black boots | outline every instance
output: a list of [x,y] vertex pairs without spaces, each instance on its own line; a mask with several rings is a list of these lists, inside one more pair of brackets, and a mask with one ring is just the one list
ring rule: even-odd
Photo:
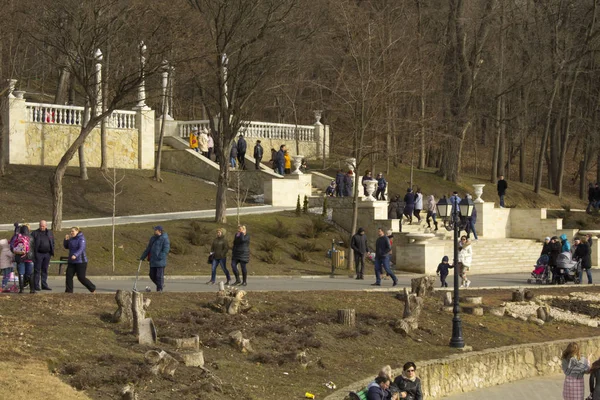
[[247,273],[246,271],[242,271],[243,279],[242,285],[245,286],[247,286]]
[[30,286],[30,292],[31,294],[35,294],[36,293],[34,281],[33,273],[29,275],[28,274],[28,278],[30,283],[29,288]]
[[19,286],[19,293],[23,293],[24,289],[24,282],[23,275],[18,274]]
[[234,273],[236,279],[234,283],[232,284],[235,285],[240,285],[241,283],[240,279],[239,278],[239,273],[235,272]]

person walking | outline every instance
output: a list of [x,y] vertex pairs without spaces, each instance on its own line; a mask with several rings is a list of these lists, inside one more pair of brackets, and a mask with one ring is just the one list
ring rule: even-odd
[[377,178],[377,189],[375,197],[378,200],[386,201],[385,193],[386,193],[387,186],[387,182],[384,178],[382,173],[378,173]]
[[286,175],[291,173],[291,157],[288,151],[289,150],[285,150],[284,155],[284,172]]
[[497,184],[497,190],[500,202],[500,208],[504,208],[505,206],[504,198],[507,190],[508,186],[507,182],[504,179],[504,175],[500,175]]
[[224,235],[225,233],[224,228],[218,228],[216,231],[216,237],[213,241],[211,246],[210,253],[212,255],[211,278],[206,284],[215,284],[216,278],[216,270],[218,265],[220,265],[226,277],[226,285],[230,285],[230,275],[228,270],[226,266],[226,260],[227,254],[229,250],[229,246]]
[[589,360],[593,358],[591,354],[587,358],[581,357],[579,345],[575,342],[571,342],[563,352],[561,364],[562,370],[565,375],[563,387],[563,400],[584,400],[584,375],[590,372]]
[[39,222],[39,228],[32,233],[34,240],[35,247],[34,278],[35,291],[46,290],[52,290],[47,283],[49,263],[51,258],[54,256],[55,242],[52,230],[47,228],[47,223],[44,219]]
[[208,138],[208,130],[204,127],[198,138],[198,146],[199,150],[203,156],[208,158],[209,141]]
[[361,184],[363,188],[363,192],[364,196],[368,196],[367,191],[367,186],[366,182],[369,181],[373,180],[372,173],[370,170],[366,170],[365,173],[366,174],[362,177]]
[[275,170],[278,174],[283,176],[284,174],[285,162],[285,157],[286,145],[282,144],[277,152],[275,156],[274,162],[275,166]]
[[341,169],[337,172],[335,180],[336,188],[336,197],[343,197],[344,195],[344,187],[345,175],[344,173]]
[[79,227],[72,227],[69,234],[66,235],[63,244],[64,248],[69,250],[68,263],[66,273],[66,293],[73,293],[73,276],[76,275],[80,283],[88,289],[91,293],[95,293],[96,287],[86,276],[88,261],[86,254],[86,241],[83,232],[80,231]]
[[[586,272],[587,278],[587,283],[592,284],[591,258],[591,251],[587,241],[586,237],[579,239],[575,239],[579,241],[573,254],[574,258],[580,260],[582,270]],[[580,277],[580,281],[582,281],[582,277]]]
[[246,168],[245,163],[245,156],[247,149],[247,144],[242,134],[240,134],[238,138],[237,145],[237,156],[239,164],[239,168],[243,170],[247,169]]
[[586,208],[586,213],[591,213],[593,207],[594,209],[595,205],[595,189],[593,184],[589,182],[588,189],[588,204]]
[[466,288],[470,287],[471,281],[467,277],[467,273],[468,273],[472,264],[472,256],[473,252],[472,247],[470,242],[465,235],[461,237],[460,245],[461,247],[458,256],[458,262],[462,283],[461,285]]
[[[467,239],[470,239],[471,232],[472,233],[475,241],[478,241],[478,237],[475,226],[476,225],[477,217],[477,212],[476,207],[473,207],[471,216],[467,217],[467,225],[466,227]],[[467,195],[467,198],[471,198],[470,195]]]
[[397,278],[393,272],[390,267],[390,255],[392,250],[390,242],[383,229],[384,228],[378,228],[378,238],[375,245],[376,249],[375,254],[375,268],[376,282],[371,286],[381,286],[381,269],[383,268],[388,275],[392,278],[393,282],[393,286],[397,286],[398,282]]
[[449,268],[450,268],[448,256],[443,256],[442,261],[438,266],[436,272],[436,274],[440,277],[441,287],[448,287],[448,285],[446,281],[446,279],[449,274]]
[[214,151],[214,139],[212,135],[212,132],[208,131],[207,135],[208,137],[208,154],[207,156],[210,160]]
[[430,227],[431,229],[431,221],[433,221],[435,229],[435,231],[438,231],[438,224],[436,218],[437,214],[436,205],[436,201],[434,195],[429,195],[427,201],[427,210],[426,221],[429,229]]
[[589,386],[590,392],[591,400],[600,400],[600,384],[599,386],[600,378],[600,358],[592,363],[590,370]]
[[408,219],[409,225],[412,224],[412,217],[414,212],[415,206],[415,196],[412,192],[412,188],[408,188],[406,193],[404,197],[404,201],[405,205],[404,206],[403,215]]
[[9,279],[14,271],[13,263],[14,259],[14,254],[10,251],[9,240],[2,238],[4,239],[0,239],[0,268],[2,271],[2,292],[7,292],[11,291],[8,288]]
[[353,173],[352,171],[348,171],[344,177],[344,182],[343,186],[344,192],[344,197],[352,197],[354,196],[353,191],[354,180],[353,179]]
[[571,245],[565,233],[560,236],[561,244],[561,252],[570,252],[571,250]]
[[149,273],[149,277],[156,286],[156,292],[162,292],[164,288],[164,271],[167,264],[167,257],[170,250],[170,242],[168,234],[164,231],[163,227],[159,225],[154,227],[154,234],[150,239],[146,248],[140,257],[140,261],[148,260],[150,264]]
[[417,188],[417,190],[415,194],[414,207],[414,214],[417,219],[417,222],[420,223],[421,219],[420,214],[423,208],[423,196],[420,188]]
[[351,240],[351,247],[354,253],[355,268],[356,272],[356,277],[355,279],[359,280],[364,279],[364,267],[365,255],[369,250],[365,231],[361,226]]
[[232,169],[234,169],[236,168],[237,158],[237,146],[235,142],[234,142],[231,147],[230,152],[230,164]]
[[254,148],[253,155],[253,156],[255,160],[255,168],[256,170],[260,170],[260,165],[263,155],[264,151],[262,147],[261,142],[260,140],[257,140]]
[[27,225],[23,225],[19,227],[19,232],[13,243],[13,252],[15,256],[19,278],[19,293],[23,293],[27,283],[29,283],[30,291],[32,294],[36,293],[33,277],[35,253],[34,250],[35,245],[34,240],[30,234],[29,229]]
[[[249,263],[250,253],[250,239],[248,234],[244,225],[239,225],[237,232],[234,238],[232,252],[232,267],[236,280],[233,285],[240,285],[247,286],[247,264]],[[242,276],[243,281],[240,281],[239,276],[238,264],[241,264]]]
[[190,133],[189,140],[189,145],[191,149],[197,152],[199,151],[198,148],[198,139],[197,132],[198,131],[194,130]]

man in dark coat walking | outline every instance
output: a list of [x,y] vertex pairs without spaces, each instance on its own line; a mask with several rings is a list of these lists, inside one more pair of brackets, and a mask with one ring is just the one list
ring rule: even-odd
[[54,255],[55,244],[52,230],[47,228],[47,223],[44,219],[39,222],[39,229],[33,231],[35,257],[34,264],[34,282],[31,283],[36,291],[45,290],[52,290],[48,285],[47,281],[49,264],[50,260]]
[[337,172],[335,181],[336,185],[336,197],[343,197],[344,195],[344,184],[345,176],[342,170],[341,169]]
[[503,208],[505,207],[504,198],[506,191],[508,187],[507,183],[504,179],[504,176],[500,175],[497,184],[497,190],[500,201],[500,207]]
[[261,145],[261,141],[257,139],[254,149],[253,156],[255,160],[255,168],[256,170],[260,170],[260,165],[263,155],[263,149]]
[[385,234],[383,228],[378,228],[378,238],[376,242],[375,271],[376,278],[376,282],[371,286],[381,286],[381,269],[383,268],[388,275],[392,278],[393,282],[392,286],[396,286],[398,282],[397,278],[393,272],[390,267],[390,256],[392,251],[391,244],[389,238]]
[[[233,285],[240,285],[247,286],[247,266],[250,256],[250,238],[246,231],[246,227],[244,225],[240,225],[234,238],[232,250],[232,267],[236,280]],[[238,268],[238,264],[241,264],[243,282],[239,280],[240,277]]]
[[275,166],[275,171],[280,175],[284,175],[285,159],[285,157],[286,145],[284,144],[280,146],[280,150],[276,153],[274,162]]
[[356,275],[356,280],[364,279],[364,267],[365,255],[369,250],[365,231],[361,226],[351,240],[351,247],[354,252],[354,256]]
[[237,143],[237,156],[239,164],[239,168],[243,170],[245,170],[246,169],[245,164],[245,156],[247,148],[247,144],[243,136],[243,135],[240,134]]
[[156,226],[154,229],[154,234],[150,239],[147,247],[140,257],[140,261],[148,259],[150,266],[149,276],[150,278],[156,286],[156,292],[162,292],[164,287],[164,270],[167,265],[167,256],[170,250],[170,241],[167,233],[163,230],[162,226]]

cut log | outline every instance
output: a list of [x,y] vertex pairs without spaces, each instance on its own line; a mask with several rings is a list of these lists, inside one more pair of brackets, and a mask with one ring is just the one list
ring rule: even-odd
[[144,345],[152,345],[156,344],[157,336],[156,328],[151,318],[144,318],[139,325],[138,343]]
[[482,304],[482,297],[467,297],[463,298],[463,301],[468,304]]
[[434,291],[434,287],[436,279],[434,276],[423,276],[423,277],[411,279],[411,292],[418,297],[425,297],[430,295]]
[[341,309],[337,311],[337,319],[340,324],[348,326],[355,326],[355,322],[356,318],[355,311],[354,309]]
[[524,289],[519,289],[513,292],[512,293],[512,301],[515,302],[521,302],[525,301],[525,293]]
[[115,298],[118,308],[113,315],[112,321],[116,323],[123,323],[126,327],[131,328],[133,325],[132,295],[132,291],[117,290]]
[[203,351],[183,351],[181,352],[177,352],[175,355],[176,358],[180,358],[181,362],[186,366],[195,367],[203,367],[205,363],[204,357],[203,355]]
[[526,289],[524,293],[524,299],[528,301],[533,300],[535,297],[535,293],[533,291]]
[[414,330],[418,329],[418,321],[415,317],[410,317],[395,321],[394,328],[393,328],[395,332],[406,336],[407,335]]
[[229,334],[229,336],[231,341],[233,345],[239,349],[237,350],[239,350],[244,353],[248,353],[253,352],[253,350],[248,339],[243,338],[243,335],[241,331],[234,331]]
[[481,307],[463,307],[462,309],[465,314],[469,314],[477,316],[482,316],[483,314],[483,308]]
[[493,307],[489,309],[489,313],[492,315],[500,317],[504,316],[504,315],[506,311],[505,307]]
[[200,350],[200,342],[198,334],[193,336],[188,338],[175,339],[177,338],[164,337],[160,339],[161,342],[169,344],[173,346],[177,349],[187,349]]
[[423,297],[419,297],[414,294],[409,294],[407,288],[404,288],[404,296],[405,305],[403,314],[403,318],[414,317],[418,319],[422,308],[423,302]]
[[121,400],[138,400],[138,396],[133,385],[128,384],[121,389]]
[[141,322],[145,319],[145,315],[151,301],[150,299],[144,299],[142,293],[134,291],[132,295],[132,304],[133,326],[133,334],[138,335]]
[[536,312],[538,318],[543,321],[545,322],[549,322],[552,318],[550,312],[550,307],[547,305],[543,305],[538,308]]
[[444,294],[443,300],[444,302],[444,306],[451,306],[453,305],[453,301],[452,294],[450,291],[446,291]]
[[220,281],[219,284],[219,291],[224,291],[225,289],[225,283],[222,281]]
[[545,321],[539,318],[534,317],[536,316],[530,315],[527,320],[530,322],[534,323],[539,326],[541,326],[545,324]]
[[249,304],[246,298],[246,292],[235,287],[225,287],[224,289],[217,292],[217,298],[211,305],[215,310],[233,315],[246,312],[252,308]]
[[155,350],[151,350],[145,353],[145,359],[150,368],[151,373],[155,375],[161,374],[171,376],[173,376],[178,366],[179,362],[173,357],[166,352],[162,350],[159,351]]

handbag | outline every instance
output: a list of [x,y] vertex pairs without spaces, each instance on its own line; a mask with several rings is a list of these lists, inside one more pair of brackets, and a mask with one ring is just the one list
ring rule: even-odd
[[210,253],[208,257],[207,263],[212,264],[214,260],[214,253]]

